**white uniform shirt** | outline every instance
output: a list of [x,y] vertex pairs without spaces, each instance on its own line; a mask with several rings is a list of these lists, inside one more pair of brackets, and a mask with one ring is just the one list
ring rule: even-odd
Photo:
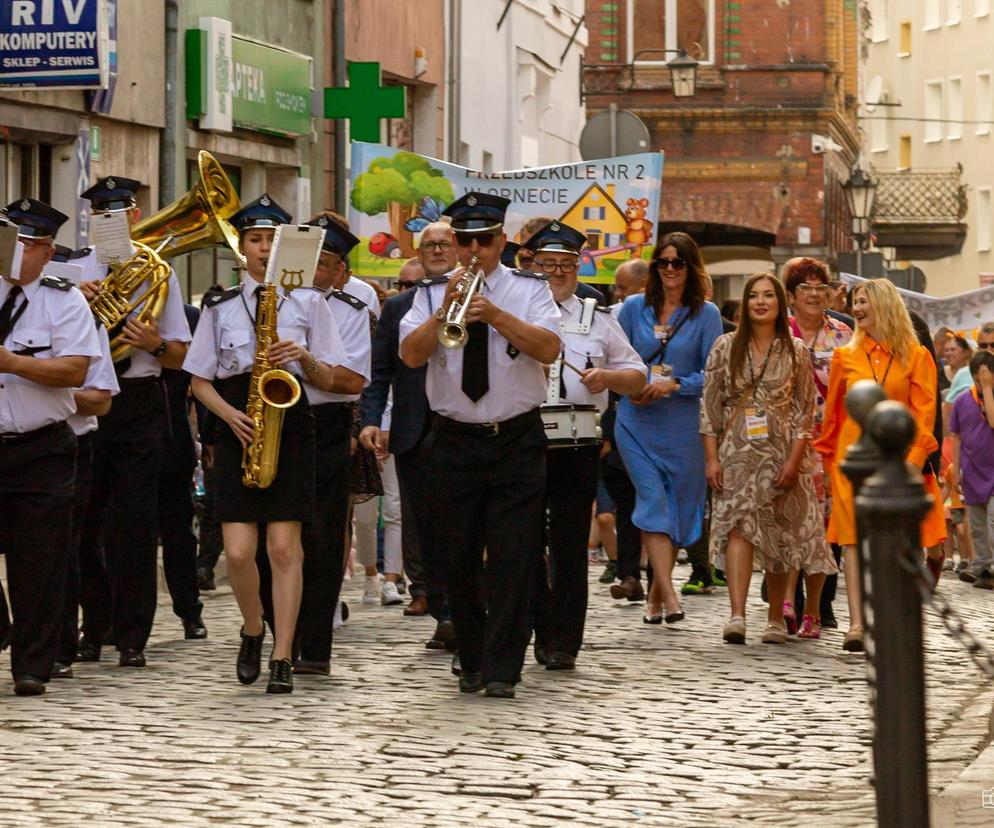
[[[364,387],[369,384],[371,376],[371,346],[370,317],[366,305],[351,295],[341,299],[343,292],[330,291],[324,295],[338,330],[344,349],[345,357],[335,364],[346,368],[364,377]],[[323,391],[305,382],[308,399],[312,405],[335,402],[349,402],[358,400],[361,394],[340,394]]]
[[[23,292],[13,308],[15,317],[27,301],[13,329],[2,345],[12,352],[29,352],[36,360],[70,356],[99,357],[100,349],[93,317],[82,293],[65,281],[66,289],[46,286],[43,281],[52,282],[49,277],[41,277],[22,287]],[[9,373],[0,373],[0,433],[24,433],[52,424],[66,421],[75,411],[74,389],[49,387]],[[6,301],[13,284],[5,279],[0,279],[0,307]]]
[[[222,379],[252,371],[255,359],[256,341],[254,316],[256,311],[255,288],[260,284],[244,273],[236,295],[204,308],[182,369],[191,374],[209,380]],[[344,361],[345,353],[334,319],[322,292],[311,288],[301,288],[285,294],[281,291],[277,316],[277,332],[281,340],[291,340],[307,349],[315,359],[330,365],[337,365]],[[282,367],[299,377],[305,374],[297,361]]]
[[365,282],[351,275],[341,290],[363,301],[374,315],[379,318],[381,312],[381,308],[378,296],[374,288]]
[[[490,326],[488,333],[488,391],[476,404],[461,391],[464,349],[447,349],[438,343],[428,363],[426,390],[431,409],[444,416],[466,423],[502,422],[534,408],[544,402],[546,397],[546,377],[542,364],[522,352],[517,352],[502,335]],[[486,276],[482,294],[501,309],[515,317],[559,335],[560,314],[546,280],[516,274],[499,263],[495,270]],[[400,323],[400,342],[430,317],[442,303],[446,288],[446,283],[418,288],[411,308]]]
[[[187,343],[192,339],[184,309],[181,288],[174,271],[170,269],[167,298],[162,313],[158,319],[159,333],[163,340]],[[130,356],[131,362],[128,370],[121,374],[122,379],[130,379],[160,376],[162,367],[158,359],[147,352],[139,349],[134,349]],[[97,261],[96,249],[92,249],[88,255],[71,262],[83,267],[82,279],[86,281],[101,280],[107,275],[108,268]],[[145,281],[132,296],[139,298],[147,289],[149,283]]]
[[[120,389],[114,368],[108,335],[105,328],[101,325],[94,325],[99,342],[100,352],[99,357],[91,359],[82,390],[100,390],[109,391],[113,396],[119,393]],[[96,415],[85,415],[74,413],[68,419],[68,423],[77,437],[98,429],[98,419]]]
[[[644,375],[647,370],[645,364],[632,346],[617,321],[610,312],[595,310],[590,318],[589,331],[585,333],[577,329],[584,318],[583,303],[574,293],[559,306],[562,316],[560,323],[561,337],[563,341],[562,358],[577,369],[602,368],[613,370],[634,369]],[[607,408],[609,391],[593,394],[581,383],[581,376],[566,366],[560,366],[557,361],[550,372],[548,402],[556,404],[594,404],[602,414]],[[560,374],[566,391],[566,397],[556,399],[561,387],[559,382]]]

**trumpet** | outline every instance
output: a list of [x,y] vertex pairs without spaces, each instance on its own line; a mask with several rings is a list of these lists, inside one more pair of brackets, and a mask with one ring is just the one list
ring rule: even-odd
[[464,347],[468,338],[468,333],[465,320],[471,301],[481,288],[483,283],[484,275],[482,268],[478,268],[478,258],[473,256],[460,279],[460,283],[457,294],[450,305],[446,318],[438,332],[438,341],[445,347],[451,349],[458,349]]

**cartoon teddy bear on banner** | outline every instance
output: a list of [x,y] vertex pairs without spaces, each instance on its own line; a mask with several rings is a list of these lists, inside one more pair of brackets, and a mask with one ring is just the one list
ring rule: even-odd
[[631,258],[641,258],[644,246],[651,240],[653,227],[652,222],[645,218],[647,208],[649,204],[649,200],[645,198],[628,198],[626,207],[625,216],[627,222],[626,241],[631,247]]

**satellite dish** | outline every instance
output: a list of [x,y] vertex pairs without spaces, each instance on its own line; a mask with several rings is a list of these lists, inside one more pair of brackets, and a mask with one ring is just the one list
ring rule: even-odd
[[886,96],[883,87],[883,78],[879,75],[875,75],[871,80],[866,90],[864,104],[868,112],[871,113],[875,111],[876,107]]
[[580,137],[579,147],[581,156],[584,160],[588,160],[640,153],[650,151],[650,134],[644,122],[635,114],[627,110],[610,109],[597,113],[588,119]]

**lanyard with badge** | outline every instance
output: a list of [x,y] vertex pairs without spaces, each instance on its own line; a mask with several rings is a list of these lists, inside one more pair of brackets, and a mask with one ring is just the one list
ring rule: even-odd
[[665,357],[668,346],[691,314],[688,309],[675,325],[654,325],[654,337],[660,341],[660,347],[648,361],[650,365],[650,383],[660,383],[672,379],[674,373],[673,366],[664,362]]
[[878,378],[872,361],[869,354],[864,351],[869,366],[874,380],[876,382],[883,387],[885,387],[887,378],[893,362],[893,355],[891,354],[887,363],[882,380]]
[[777,342],[773,341],[768,348],[757,378],[755,374],[751,349],[748,356],[750,391],[750,405],[744,409],[747,439],[752,442],[765,440],[769,438],[769,425],[767,413],[758,403],[756,395],[765,375],[774,346]]

